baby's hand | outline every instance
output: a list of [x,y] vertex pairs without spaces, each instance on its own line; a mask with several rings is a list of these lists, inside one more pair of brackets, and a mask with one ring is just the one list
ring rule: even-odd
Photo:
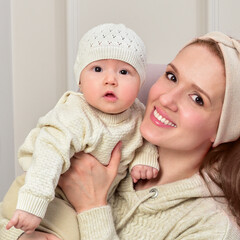
[[137,165],[133,167],[131,171],[131,176],[133,180],[134,184],[135,183],[140,179],[149,179],[156,178],[158,174],[158,170],[155,168],[149,166],[143,165]]
[[23,230],[24,232],[28,234],[34,232],[35,229],[37,228],[41,221],[41,218],[34,215],[30,213],[20,210],[16,210],[13,216],[7,225],[6,228],[8,230],[12,227],[14,226],[15,228]]

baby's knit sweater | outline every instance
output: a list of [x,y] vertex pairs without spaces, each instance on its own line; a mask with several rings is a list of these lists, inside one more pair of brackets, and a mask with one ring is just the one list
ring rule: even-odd
[[70,158],[77,152],[83,151],[91,154],[97,158],[102,164],[107,165],[110,159],[112,150],[119,141],[122,140],[122,156],[117,176],[109,192],[109,196],[111,196],[121,179],[125,178],[129,164],[131,168],[138,164],[148,165],[158,169],[158,155],[156,147],[144,141],[144,143],[139,129],[141,124],[144,112],[144,105],[138,100],[128,109],[122,113],[118,114],[106,114],[94,108],[87,103],[81,93],[70,92],[66,92],[51,111],[39,120],[37,127],[30,132],[19,151],[19,162],[23,169],[27,171],[25,184],[20,190],[18,200],[17,208],[31,213],[42,218],[44,217],[48,204],[54,197],[54,191],[59,179],[60,174],[66,172],[70,165]]
[[[231,213],[229,211],[225,199],[221,190],[208,178],[208,183],[212,193],[210,193],[200,174],[196,174],[190,178],[140,191],[134,191],[130,175],[122,181],[110,200],[110,205],[93,209],[76,215],[75,211],[64,201],[59,198],[55,198],[50,204],[46,216],[43,220],[39,228],[40,230],[53,233],[61,239],[66,240],[170,240],[240,240],[240,229]],[[0,204],[0,214],[5,212],[4,216],[0,217],[0,240],[15,240],[23,231],[13,228],[7,231],[5,227],[15,207],[16,192],[24,181],[23,175],[13,184],[5,198],[2,210]],[[58,188],[57,194],[64,196]]]

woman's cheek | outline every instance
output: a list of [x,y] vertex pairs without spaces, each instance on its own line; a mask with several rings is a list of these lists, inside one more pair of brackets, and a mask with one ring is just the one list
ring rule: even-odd
[[207,121],[205,117],[201,114],[195,112],[197,111],[189,111],[185,110],[183,114],[182,120],[182,124],[184,124],[187,128],[187,126],[191,129],[200,129],[201,127],[206,125]]
[[187,114],[185,117],[189,120],[184,122],[188,125],[185,125],[189,133],[192,132],[194,132],[199,141],[206,139],[211,139],[216,132],[216,126],[215,122],[213,122],[211,117],[209,115],[205,116],[203,112],[202,114],[197,113],[193,113],[191,114]]

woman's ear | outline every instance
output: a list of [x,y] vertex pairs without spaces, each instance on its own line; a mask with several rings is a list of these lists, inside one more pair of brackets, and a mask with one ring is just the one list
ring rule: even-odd
[[214,143],[216,138],[216,134],[214,134],[214,136],[210,138],[210,140],[213,144]]
[[80,80],[79,83],[79,91],[82,92]]

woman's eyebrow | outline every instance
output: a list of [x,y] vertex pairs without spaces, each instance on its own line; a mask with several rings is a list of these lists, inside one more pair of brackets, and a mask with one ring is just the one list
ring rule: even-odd
[[201,88],[195,84],[192,84],[193,88],[197,89],[197,91],[198,91],[207,97],[211,104],[211,100],[208,94]]
[[[211,104],[211,100],[209,95],[201,88],[197,85],[196,84],[192,84],[193,89],[194,88],[201,93],[207,97]],[[179,72],[177,68],[173,63],[170,63],[167,65],[171,66],[176,73],[177,74],[179,75]]]
[[167,65],[171,66],[176,73],[179,74],[178,70],[175,66],[174,64],[170,63]]

